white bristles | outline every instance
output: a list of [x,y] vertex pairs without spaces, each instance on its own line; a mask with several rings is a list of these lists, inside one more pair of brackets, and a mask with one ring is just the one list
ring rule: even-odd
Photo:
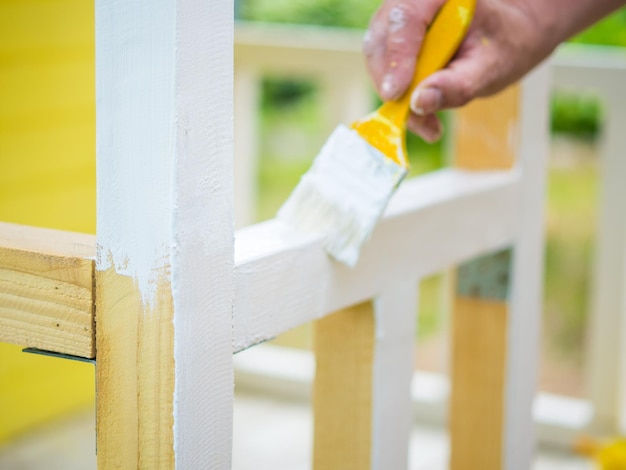
[[383,213],[393,192],[406,174],[406,170],[362,139],[356,132],[340,125],[330,137],[316,158],[311,168],[301,179],[298,185],[278,213],[278,217],[299,231],[324,234],[325,248],[330,255],[349,266],[354,266],[357,262],[362,244],[366,241]]

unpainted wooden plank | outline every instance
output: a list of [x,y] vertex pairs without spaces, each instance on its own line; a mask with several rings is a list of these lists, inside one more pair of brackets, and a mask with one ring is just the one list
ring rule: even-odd
[[133,278],[110,269],[96,273],[97,299],[97,320],[99,333],[97,337],[98,359],[96,371],[97,410],[98,467],[103,469],[126,468],[149,469],[173,469],[175,460],[173,442],[174,346],[172,322],[173,304],[166,272],[161,278],[151,305],[144,304],[139,290]]
[[453,470],[494,470],[502,468],[502,447],[504,391],[506,356],[507,308],[505,302],[493,301],[469,297],[456,297],[453,307],[452,360],[451,380],[452,384],[449,408],[450,437],[452,449],[449,467]]
[[[506,299],[501,295],[493,295],[493,290],[468,289],[464,286],[472,283],[465,278],[473,276],[489,276],[500,267],[494,258],[489,256],[479,272],[462,267],[458,273],[456,294],[453,304],[452,321],[453,327],[450,410],[450,434],[451,446],[450,469],[455,470],[500,470],[503,464],[505,375],[507,348],[507,326],[508,310]],[[478,100],[458,111],[455,120],[454,162],[456,167],[465,170],[482,170],[509,169],[514,165],[518,150],[520,86],[516,84],[493,98]],[[508,265],[504,289],[508,289],[509,276]]]
[[95,236],[10,224],[0,223],[0,341],[56,352],[90,358],[95,357],[94,304],[93,276],[94,272]]
[[314,417],[314,436],[313,469],[318,470],[369,470],[371,465],[372,421],[372,383],[374,348],[374,321],[373,304],[369,301],[335,313],[316,322],[314,344],[316,359],[316,372],[313,395]]
[[494,97],[476,100],[460,110],[456,114],[454,124],[454,163],[456,167],[469,170],[485,170],[510,169],[515,163],[519,145],[519,129],[520,85],[513,85]]

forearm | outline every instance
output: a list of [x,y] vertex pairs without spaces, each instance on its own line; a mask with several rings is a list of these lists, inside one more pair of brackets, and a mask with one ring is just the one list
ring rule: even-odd
[[561,43],[587,28],[604,17],[622,6],[626,5],[626,0],[513,0],[520,8],[525,9],[538,25],[537,32],[546,36],[538,39],[543,41],[544,45],[551,50]]

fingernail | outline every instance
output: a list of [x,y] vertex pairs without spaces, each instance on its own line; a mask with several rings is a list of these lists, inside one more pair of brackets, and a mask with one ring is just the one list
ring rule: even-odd
[[439,110],[442,102],[442,94],[438,89],[430,88],[421,89],[419,88],[413,92],[411,99],[411,110],[417,115],[422,116],[434,113]]
[[374,37],[372,32],[369,28],[365,34],[363,38],[363,49],[366,56],[370,56],[373,55],[374,50],[375,46],[373,38]]
[[381,85],[381,97],[384,100],[391,100],[396,98],[397,92],[397,86],[395,78],[392,74],[386,74],[383,78]]
[[431,143],[437,142],[441,137],[443,133],[443,127],[440,121],[436,121],[435,127],[431,128],[427,128],[426,132],[422,132],[422,137],[426,142]]

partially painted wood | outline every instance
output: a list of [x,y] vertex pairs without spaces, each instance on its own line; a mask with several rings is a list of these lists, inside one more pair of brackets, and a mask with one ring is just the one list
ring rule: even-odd
[[98,207],[97,314],[98,460],[102,468],[189,468],[218,469],[230,467],[233,387],[232,356],[232,290],[233,252],[232,193],[232,36],[233,32],[232,1],[161,0],[148,4],[109,0],[96,1]]
[[[510,283],[506,302],[499,300],[502,296],[481,297],[481,292],[460,292],[455,301],[451,409],[451,468],[467,470],[508,469],[522,470],[530,467],[534,453],[535,438],[532,407],[536,392],[540,336],[543,252],[543,212],[548,134],[547,108],[548,94],[547,72],[545,64],[526,78],[522,87],[514,87],[501,95],[472,105],[473,109],[461,112],[459,129],[464,129],[463,120],[479,121],[484,113],[486,126],[482,138],[471,140],[462,134],[456,162],[458,166],[471,169],[506,168],[515,164],[522,177],[522,189],[513,210],[516,217],[516,230],[512,245],[514,262],[504,281]],[[497,276],[498,263],[491,263],[485,268]],[[500,114],[500,122],[491,118]],[[500,150],[492,142],[499,142]],[[475,364],[475,355],[480,357]]]
[[316,322],[314,344],[316,359],[316,372],[313,395],[314,417],[314,436],[313,469],[318,470],[367,470],[371,468],[372,418],[372,365],[374,350],[374,315],[372,302],[367,302],[330,315]]
[[519,190],[519,175],[514,172],[467,173],[456,170],[444,170],[405,182],[391,201],[384,217],[365,246],[356,269],[349,269],[328,258],[318,237],[300,235],[276,220],[242,229],[236,233],[235,268],[234,338],[235,350],[240,350],[273,337],[279,333],[337,310],[375,297],[389,289],[400,279],[416,279],[439,272],[457,262],[469,259],[479,254],[500,249],[512,243],[515,235],[515,211]]
[[[457,274],[457,292],[452,307],[452,322],[451,387],[449,415],[450,429],[450,469],[455,470],[500,470],[503,462],[503,445],[505,374],[507,347],[507,324],[508,310],[505,297],[484,294],[490,289],[479,289],[475,279],[466,279],[475,276],[491,276],[498,265],[488,256],[482,269],[460,268]],[[519,110],[520,88],[517,84],[492,98],[475,101],[457,112],[455,119],[454,162],[456,167],[467,170],[511,169],[518,154]],[[508,288],[509,271],[507,267],[505,293]],[[514,206],[509,209],[515,213],[518,207]]]
[[94,272],[95,238],[90,235],[0,223],[0,341],[51,351],[90,358],[95,357],[93,276]]

